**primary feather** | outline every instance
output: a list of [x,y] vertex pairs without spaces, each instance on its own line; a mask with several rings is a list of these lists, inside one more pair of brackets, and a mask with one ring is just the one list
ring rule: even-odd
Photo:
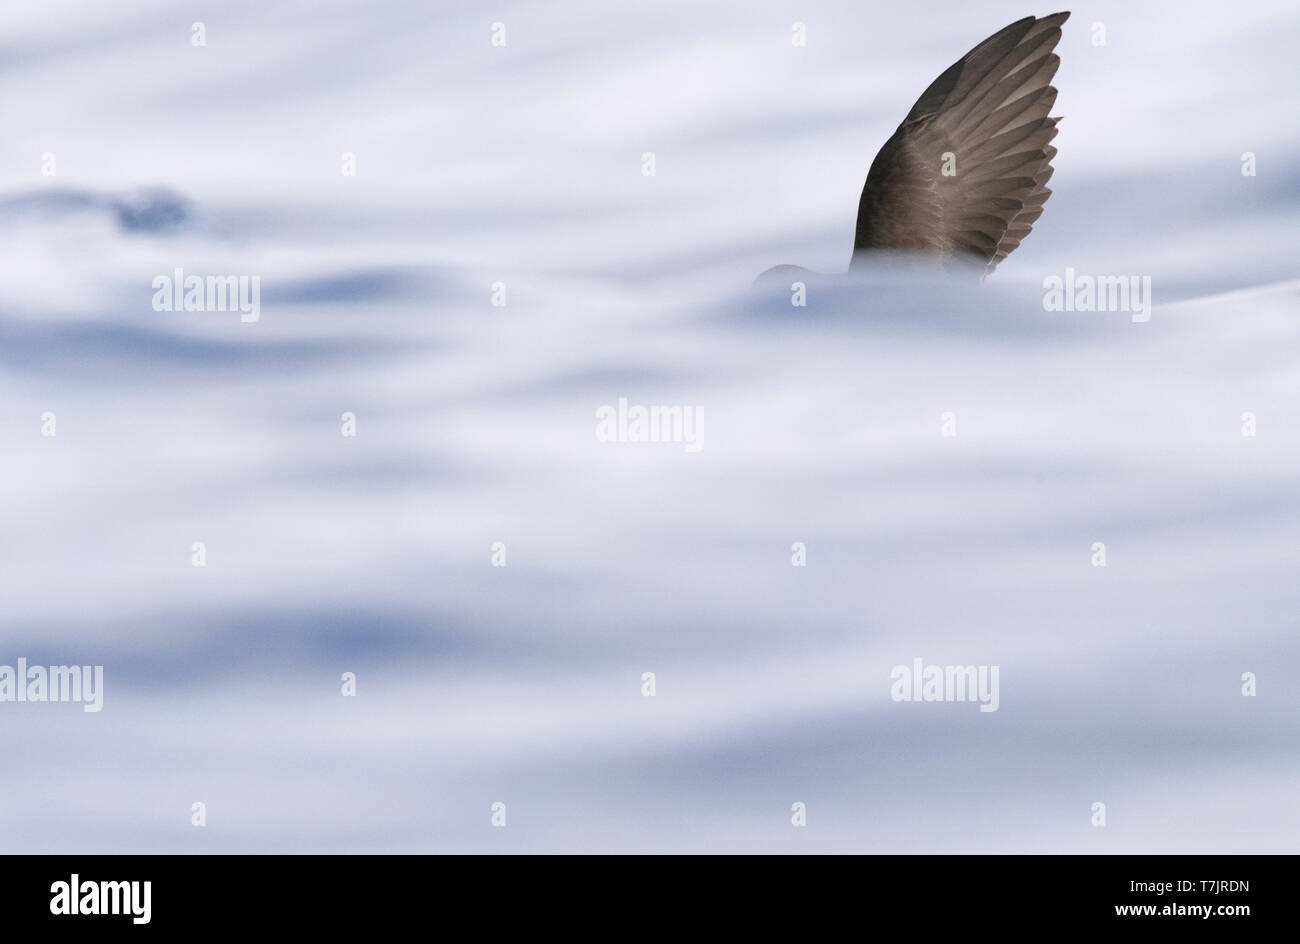
[[991,35],[941,74],[923,94],[873,161],[860,199],[852,267],[874,249],[918,250],[973,263],[987,274],[1027,237],[1051,193],[1047,186],[1056,149],[1050,145],[1060,119],[1048,116],[1058,92],[1050,83],[1061,61],[1055,52],[1068,11],[1040,18],[1026,17]]

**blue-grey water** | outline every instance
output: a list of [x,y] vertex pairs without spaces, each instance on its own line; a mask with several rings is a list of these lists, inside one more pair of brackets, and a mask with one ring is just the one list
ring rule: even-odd
[[[1055,193],[1031,238],[981,287],[884,267],[852,283],[811,281],[805,308],[749,282],[775,263],[844,269],[862,180],[877,149],[928,82],[976,41],[1033,9],[1020,3],[664,2],[633,8],[589,2],[229,2],[197,9],[155,0],[8,5],[0,14],[0,445],[0,663],[104,665],[104,707],[0,702],[0,847],[8,851],[496,851],[1295,852],[1300,844],[1300,271],[1300,144],[1292,115],[1300,15],[1287,3],[1096,4],[1075,11],[1062,40]],[[1000,707],[892,701],[890,671],[913,661],[1000,667]],[[1150,276],[1154,306],[1146,323],[1123,312],[1045,312],[1043,279],[1076,274]],[[155,311],[153,279],[176,271],[260,278],[260,313]],[[700,444],[600,442],[595,414],[620,400],[701,410]]]

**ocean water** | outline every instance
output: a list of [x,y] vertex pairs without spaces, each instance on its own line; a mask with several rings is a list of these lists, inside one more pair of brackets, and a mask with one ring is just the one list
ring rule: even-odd
[[[975,42],[1033,9],[1016,4],[684,3],[624,10],[587,2],[475,4],[230,2],[204,9],[132,0],[5,8],[0,61],[0,260],[0,663],[103,665],[103,707],[0,702],[0,847],[8,851],[1295,852],[1300,844],[1300,271],[1300,147],[1291,113],[1300,18],[1286,3],[1097,5],[1074,13],[1060,46],[1056,191],[1031,238],[980,286],[891,262],[848,279],[810,279],[800,308],[782,286],[752,291],[753,276],[778,262],[843,271],[869,161],[928,82]],[[891,670],[924,663],[999,667],[999,706],[894,701]],[[1150,278],[1150,320],[1119,312],[1045,311],[1044,279],[1067,274]],[[155,311],[153,279],[175,273],[259,277],[258,311]],[[677,406],[697,422],[693,442],[601,442],[597,411],[620,404]]]

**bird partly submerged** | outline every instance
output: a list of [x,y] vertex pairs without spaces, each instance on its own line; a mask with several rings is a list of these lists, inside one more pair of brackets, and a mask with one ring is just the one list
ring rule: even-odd
[[[986,276],[1026,238],[1052,191],[1046,187],[1057,150],[1051,146],[1060,117],[1048,117],[1058,93],[1051,83],[1061,60],[1053,51],[1069,13],[1062,12],[1039,18],[1025,17],[991,35],[947,69],[927,88],[872,162],[860,200],[850,274],[891,250],[935,259],[949,266],[969,266]],[[781,265],[762,272],[755,284],[784,283],[788,277],[822,276],[799,266]]]

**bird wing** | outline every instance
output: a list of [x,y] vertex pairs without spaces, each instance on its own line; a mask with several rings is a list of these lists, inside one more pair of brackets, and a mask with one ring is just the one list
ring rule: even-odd
[[941,74],[923,94],[872,163],[860,200],[855,239],[854,263],[863,259],[859,250],[884,249],[918,250],[967,259],[989,272],[1027,236],[1051,192],[1046,186],[1053,172],[1051,161],[1058,151],[1048,143],[1056,136],[1058,118],[1048,117],[1058,92],[1050,83],[1061,61],[1055,52],[1068,11],[1040,18],[1026,17],[991,35]]

